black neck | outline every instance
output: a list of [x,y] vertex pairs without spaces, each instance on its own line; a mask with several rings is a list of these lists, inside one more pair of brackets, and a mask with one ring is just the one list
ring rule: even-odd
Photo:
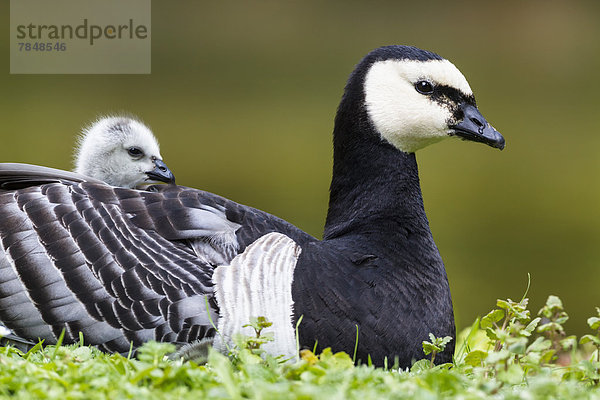
[[324,239],[332,239],[348,234],[377,233],[389,234],[402,226],[430,236],[428,223],[424,210],[415,155],[401,152],[379,137],[368,122],[363,117],[357,125],[344,126],[338,122],[350,119],[336,118],[336,126],[334,132],[334,156],[333,175],[330,190],[330,200],[324,235]]

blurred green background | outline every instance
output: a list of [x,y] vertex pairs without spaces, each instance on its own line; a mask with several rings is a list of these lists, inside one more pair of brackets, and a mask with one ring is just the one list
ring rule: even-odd
[[139,116],[154,130],[162,144],[162,154],[181,184],[204,189],[275,214],[320,237],[327,207],[332,158],[331,137],[334,115],[348,74],[366,52],[385,44],[409,44],[435,51],[454,62],[469,80],[484,116],[506,137],[507,146],[503,153],[482,145],[449,140],[418,152],[425,204],[435,238],[446,265],[454,299],[458,327],[464,327],[493,306],[497,298],[521,299],[530,272],[532,279],[529,294],[536,312],[550,293],[561,297],[572,319],[566,327],[580,334],[587,331],[586,319],[600,303],[600,1],[409,2],[352,1],[256,2],[153,1],[152,6],[152,75],[9,75],[9,9],[7,0],[0,2],[2,23],[0,77],[1,161],[24,162],[71,169],[71,147],[80,128],[102,114],[126,111]]

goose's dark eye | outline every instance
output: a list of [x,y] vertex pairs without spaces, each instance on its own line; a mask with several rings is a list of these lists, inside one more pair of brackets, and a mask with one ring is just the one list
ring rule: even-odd
[[132,147],[128,149],[128,153],[131,157],[136,158],[141,158],[144,154],[142,150],[136,147]]
[[424,80],[420,80],[422,81],[418,81],[415,85],[415,89],[420,93],[426,95],[432,94],[434,90],[434,88],[433,84],[428,81]]

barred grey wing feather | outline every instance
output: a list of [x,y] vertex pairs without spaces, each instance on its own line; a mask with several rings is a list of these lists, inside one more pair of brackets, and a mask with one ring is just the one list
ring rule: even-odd
[[[186,239],[190,237],[185,230],[176,230],[172,229],[173,224],[187,220],[178,215],[182,208],[207,211],[217,214],[235,227],[235,242],[227,242],[218,247],[221,254],[229,262],[236,255],[244,251],[246,247],[264,235],[273,232],[283,233],[301,245],[315,240],[315,238],[286,221],[263,211],[240,204],[215,194],[187,187],[166,185],[151,186],[152,191],[142,194],[147,206],[142,210],[136,211],[130,210],[135,214],[144,215],[144,219],[134,216],[132,220],[141,227],[156,229],[164,237],[173,240]],[[228,236],[226,235],[220,235],[213,239],[213,243]],[[166,199],[177,199],[178,203],[167,203]],[[152,220],[154,225],[146,225]],[[207,240],[205,236],[202,240]]]
[[212,276],[216,265],[226,265],[252,242],[270,232],[283,232],[299,244],[314,239],[286,222],[263,212],[199,190],[173,185],[152,187],[147,191],[112,187],[76,174],[35,166],[0,163],[0,321],[18,335],[36,341],[39,337],[53,344],[64,329],[66,343],[77,341],[81,330],[86,341],[108,351],[128,352],[131,341],[135,347],[148,340],[188,343],[216,334],[210,321],[219,318],[219,308],[215,300]]
[[85,181],[97,183],[101,183],[102,181],[88,176],[72,172],[47,167],[18,163],[2,163],[0,183],[0,188],[7,189],[14,189],[20,186],[29,186],[35,183],[42,183],[57,182],[63,180],[67,180],[73,182],[81,182]]
[[[54,178],[46,169],[36,167],[27,170],[43,172],[30,181],[40,182],[47,179],[50,183],[1,192],[0,197],[0,213],[3,222],[0,226],[1,247],[0,258],[0,319],[19,336],[34,339],[41,338],[52,344],[64,329],[66,342],[76,341],[80,330],[88,342],[97,344],[109,351],[127,351],[131,340],[136,346],[150,339],[188,342],[210,334],[205,297],[212,297],[212,267],[198,258],[190,247],[180,242],[167,240],[155,231],[142,229],[130,219],[132,215],[124,211],[121,202],[131,202],[145,192],[112,188],[100,183],[80,183]],[[24,182],[28,176],[24,173],[4,176],[4,183]],[[96,200],[96,192],[103,201]],[[210,232],[211,222],[205,231]]]

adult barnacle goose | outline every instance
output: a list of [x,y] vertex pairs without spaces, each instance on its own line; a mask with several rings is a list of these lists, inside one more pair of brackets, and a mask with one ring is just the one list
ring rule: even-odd
[[[358,328],[358,359],[381,365],[387,357],[405,367],[422,356],[421,343],[429,334],[455,336],[452,304],[445,269],[430,232],[421,194],[414,151],[451,135],[503,149],[505,140],[480,114],[467,81],[452,63],[433,53],[408,46],[387,46],[372,51],[358,64],[349,79],[335,119],[334,138],[334,163],[329,207],[323,240],[318,240],[277,217],[206,192],[174,185],[162,185],[153,192],[114,188],[98,182],[86,182],[84,177],[39,167],[10,164],[0,165],[0,320],[22,337],[54,340],[65,329],[65,341],[76,341],[81,330],[87,342],[106,350],[124,352],[150,339],[184,344],[214,336],[215,346],[222,349],[252,316],[265,316],[274,323],[275,341],[266,346],[267,351],[292,355],[296,350],[293,328],[301,316],[299,339],[302,346],[330,346],[336,351],[353,352]],[[451,344],[435,361],[448,362],[454,350]]]
[[75,171],[80,174],[89,176],[105,182],[110,185],[128,188],[135,188],[142,184],[161,182],[174,183],[174,176],[162,160],[158,143],[152,132],[140,121],[125,116],[114,116],[101,118],[82,131],[75,154]]

